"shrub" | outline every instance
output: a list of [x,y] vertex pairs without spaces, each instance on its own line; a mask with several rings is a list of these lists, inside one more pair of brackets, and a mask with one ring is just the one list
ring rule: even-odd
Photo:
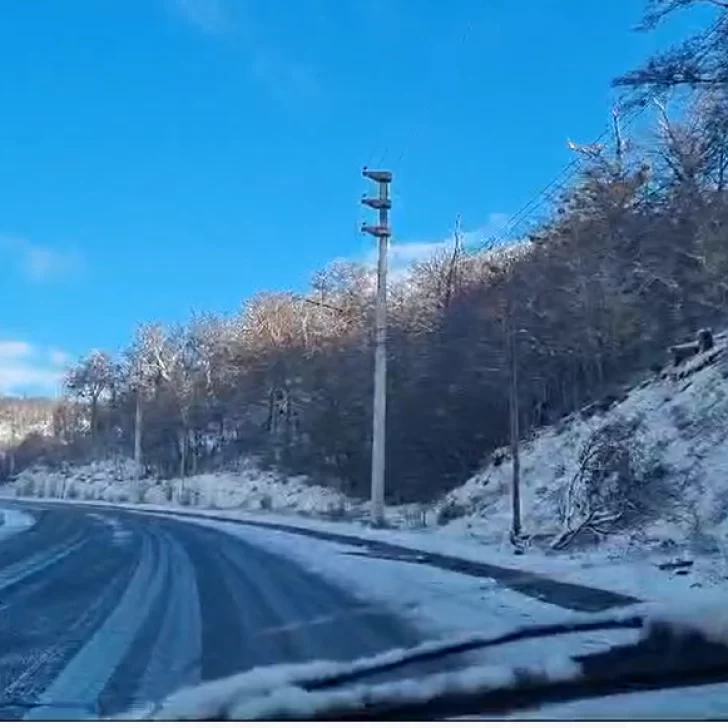
[[687,429],[692,423],[692,419],[685,407],[678,405],[673,405],[670,410],[670,416],[675,427],[680,431]]
[[578,459],[578,470],[566,490],[562,507],[562,530],[553,543],[553,547],[561,547],[570,542],[576,534],[586,528],[598,535],[623,522],[631,515],[644,513],[644,493],[643,488],[647,462],[649,469],[658,465],[646,459],[637,436],[643,426],[641,418],[616,418],[592,432],[581,448]]
[[437,515],[437,524],[442,526],[467,515],[467,509],[464,504],[451,500],[447,500],[440,508]]
[[21,483],[17,488],[17,494],[22,497],[32,497],[36,495],[36,489],[35,484],[32,480],[28,480]]
[[335,504],[329,504],[327,511],[328,518],[332,520],[347,520],[348,512],[346,505],[346,503],[343,499]]
[[415,505],[405,510],[405,522],[409,528],[422,529],[427,527],[427,507],[420,505]]

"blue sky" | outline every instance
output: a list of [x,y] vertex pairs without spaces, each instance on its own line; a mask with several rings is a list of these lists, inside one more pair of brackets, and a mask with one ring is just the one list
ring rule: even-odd
[[150,0],[25,0],[1,4],[0,16],[0,389],[15,392],[49,391],[65,355],[75,357],[92,347],[115,350],[127,343],[138,321],[181,321],[193,310],[233,311],[256,290],[304,288],[312,273],[335,258],[367,259],[371,245],[357,231],[365,214],[357,203],[366,186],[359,173],[363,164],[391,166],[393,171],[395,262],[418,256],[449,234],[458,213],[466,231],[495,231],[571,159],[565,140],[590,141],[604,129],[612,103],[610,79],[690,27],[696,15],[685,15],[655,35],[633,33],[642,8],[639,0]]

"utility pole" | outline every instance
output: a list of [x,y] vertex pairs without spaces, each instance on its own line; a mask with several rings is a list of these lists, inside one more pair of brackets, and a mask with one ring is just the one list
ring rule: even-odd
[[509,366],[509,412],[512,467],[512,478],[511,497],[512,513],[511,538],[514,544],[521,534],[520,479],[520,412],[518,386],[518,355],[517,338],[518,332],[515,327],[512,308],[509,302],[508,306],[507,333],[508,360]]
[[379,527],[384,526],[385,481],[386,405],[386,370],[387,300],[387,266],[388,248],[391,231],[389,225],[389,212],[391,208],[391,199],[389,193],[392,176],[392,172],[381,170],[370,170],[365,167],[362,175],[378,184],[379,192],[377,197],[363,197],[361,203],[379,212],[377,225],[362,224],[362,231],[371,235],[378,240],[378,258],[375,321],[375,344],[373,422],[371,468],[371,514],[372,524]]
[[136,474],[137,486],[139,486],[139,481],[141,477],[142,467],[142,435],[143,419],[142,388],[140,382],[136,387],[135,408],[134,445],[134,458]]

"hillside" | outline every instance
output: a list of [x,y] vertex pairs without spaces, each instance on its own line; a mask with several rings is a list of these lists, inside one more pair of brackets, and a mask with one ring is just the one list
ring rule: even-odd
[[[521,450],[524,529],[533,543],[557,549],[601,543],[618,550],[657,548],[668,550],[683,548],[700,553],[719,553],[728,528],[728,360],[725,334],[716,337],[716,348],[647,378],[612,402],[598,403],[536,432]],[[510,514],[509,488],[512,470],[507,456],[497,452],[487,467],[447,496],[438,512],[442,533],[490,541],[499,540],[508,530]]]
[[53,399],[37,397],[0,397],[0,449],[23,440],[29,434],[35,432],[48,436],[53,433],[53,418],[56,405]]
[[[522,510],[527,549],[549,554],[591,551],[614,559],[652,552],[721,556],[728,531],[728,373],[727,334],[719,334],[713,349],[651,375],[616,397],[607,398],[536,432],[522,446]],[[260,470],[251,460],[240,471],[164,481],[146,479],[137,486],[130,461],[101,462],[57,474],[38,467],[23,472],[10,488],[13,494],[183,506],[312,516],[341,521],[365,521],[367,506],[304,478],[291,478]],[[416,504],[389,508],[389,526],[464,543],[496,546],[506,543],[510,525],[511,464],[504,450],[493,452],[488,463],[479,473],[432,505]]]

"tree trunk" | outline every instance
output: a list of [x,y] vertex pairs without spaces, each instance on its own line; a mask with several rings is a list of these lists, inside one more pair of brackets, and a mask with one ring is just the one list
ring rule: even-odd
[[96,444],[97,429],[98,407],[98,396],[92,396],[91,400],[90,409],[90,424],[92,443]]
[[13,420],[11,420],[11,433],[10,448],[8,453],[9,457],[8,456],[9,475],[11,476],[15,474],[15,454],[17,443],[17,425],[13,416]]
[[266,429],[270,435],[274,431],[274,415],[276,389],[272,386],[269,392],[268,405],[268,413],[266,425]]
[[181,481],[181,488],[184,484],[186,471],[187,449],[187,432],[186,428],[183,428],[180,435],[180,472],[179,476]]
[[134,460],[135,464],[137,481],[141,478],[142,470],[142,438],[143,420],[142,395],[139,390],[136,397],[135,418],[134,441]]

